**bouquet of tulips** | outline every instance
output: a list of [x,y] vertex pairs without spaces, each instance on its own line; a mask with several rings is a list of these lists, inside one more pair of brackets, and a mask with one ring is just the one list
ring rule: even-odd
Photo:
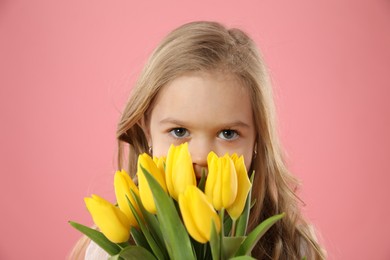
[[98,230],[70,221],[71,225],[86,235],[109,254],[114,259],[254,259],[250,256],[253,248],[265,232],[276,222],[283,217],[284,213],[267,218],[247,235],[247,227],[251,202],[251,181],[248,176],[243,157],[239,157],[235,154],[219,157],[211,151],[208,157],[208,173],[202,172],[202,178],[197,183],[187,143],[177,146],[171,145],[166,158],[153,158],[146,154],[141,154],[138,159],[137,175],[138,179],[138,187],[125,171],[117,171],[114,178],[114,183],[117,206],[96,195],[84,199],[86,205]]

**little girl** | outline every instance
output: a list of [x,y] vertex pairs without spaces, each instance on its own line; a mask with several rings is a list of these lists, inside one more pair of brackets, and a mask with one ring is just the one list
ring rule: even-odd
[[[155,156],[164,156],[170,145],[188,142],[196,174],[200,177],[201,168],[207,168],[206,160],[208,152],[213,151],[219,155],[236,153],[244,156],[248,172],[255,171],[252,194],[252,200],[256,201],[250,213],[249,230],[257,226],[262,220],[282,212],[287,214],[271,228],[259,242],[252,252],[252,256],[259,259],[325,259],[325,252],[318,243],[312,228],[302,217],[295,192],[297,183],[287,170],[278,138],[275,123],[275,114],[271,86],[265,65],[253,41],[240,29],[228,29],[216,22],[193,22],[179,27],[168,35],[152,54],[130,96],[119,123],[117,131],[119,155],[118,160],[118,169],[125,169],[135,175],[138,155],[145,152]],[[87,242],[83,245],[87,250],[86,259],[102,259],[97,256],[102,254],[95,244]]]

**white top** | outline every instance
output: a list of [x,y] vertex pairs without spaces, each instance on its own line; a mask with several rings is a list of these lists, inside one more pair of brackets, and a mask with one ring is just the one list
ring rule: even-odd
[[109,254],[102,249],[95,243],[92,241],[91,241],[88,246],[86,250],[85,256],[85,260],[107,260],[110,256]]

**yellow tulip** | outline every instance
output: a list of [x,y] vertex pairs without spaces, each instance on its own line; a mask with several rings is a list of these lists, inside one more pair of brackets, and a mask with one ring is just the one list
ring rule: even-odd
[[179,195],[179,205],[182,215],[184,223],[189,234],[197,241],[201,243],[205,243],[210,240],[211,230],[212,226],[212,221],[214,221],[216,228],[217,232],[220,232],[221,226],[220,219],[218,215],[210,202],[203,192],[195,186],[191,185],[186,188],[185,192]]
[[191,156],[188,149],[188,143],[185,143],[178,146],[171,145],[167,155],[165,171],[166,183],[168,191],[171,197],[177,200],[180,193],[184,192],[185,188],[189,185],[196,185],[196,179],[193,167]]
[[214,152],[210,152],[207,159],[208,165],[208,175],[206,181],[205,188],[205,192],[206,196],[210,198],[216,210],[230,207],[236,198],[237,192],[237,176],[233,161],[228,154],[222,157],[218,157]]
[[236,199],[235,200],[231,206],[227,208],[227,210],[232,219],[235,220],[240,216],[244,208],[248,194],[251,188],[251,183],[248,176],[243,156],[238,157],[237,154],[233,154],[231,158],[234,162],[237,175],[238,186]]
[[142,217],[141,213],[130,191],[131,189],[139,197],[139,193],[138,189],[128,174],[123,170],[121,171],[117,171],[114,178],[114,185],[116,197],[118,205],[122,212],[124,212],[130,222],[131,226],[138,227],[138,224],[135,217],[132,212],[127,199],[128,198],[133,206],[136,208],[138,215]]
[[163,189],[167,191],[165,182],[164,173],[156,164],[152,158],[148,154],[144,153],[138,156],[138,167],[137,171],[140,197],[143,205],[147,211],[153,214],[156,214],[156,208],[153,195],[146,178],[141,168],[141,166],[151,174],[158,182]]
[[84,199],[88,210],[92,216],[94,222],[104,235],[111,241],[115,243],[120,243],[124,242],[128,240],[130,235],[130,223],[128,219],[124,213],[118,208],[113,205],[109,202],[102,198],[96,195],[92,195],[91,199],[88,197]]
[[164,179],[165,177],[165,170],[166,158],[164,157],[158,157],[154,156],[153,159],[153,160],[157,166],[161,171],[164,175]]

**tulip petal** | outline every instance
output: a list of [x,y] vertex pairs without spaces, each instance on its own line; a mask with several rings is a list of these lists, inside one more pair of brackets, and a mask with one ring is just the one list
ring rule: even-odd
[[211,204],[204,193],[194,185],[191,185],[186,188],[185,192],[179,195],[179,204],[183,219],[186,227],[191,236],[196,240],[201,243],[205,243],[210,240],[210,236],[211,232],[212,224],[211,220],[213,220],[215,224],[216,228],[219,233],[221,226],[219,217]]
[[160,185],[164,190],[165,191],[167,190],[166,187],[164,170],[160,167],[162,167],[163,159],[158,159],[157,161],[160,165],[159,167],[157,164],[148,154],[145,153],[140,155],[141,161],[141,163],[146,170],[150,173],[151,173],[153,177],[157,180]]
[[216,187],[217,179],[218,174],[216,170],[217,168],[217,156],[214,152],[210,152],[207,159],[208,163],[208,175],[206,180],[205,189],[205,193],[207,197],[211,200],[217,211],[221,208],[216,207],[214,203],[214,191]]
[[211,230],[211,220],[213,220],[219,231],[220,225],[219,218],[214,209],[212,205],[208,201],[203,193],[199,189],[194,186],[189,186],[187,190],[189,191],[188,197],[189,195],[191,199],[190,208],[191,206],[191,211],[196,220],[195,223],[198,229],[202,236],[208,241],[210,240]]
[[243,156],[242,156],[238,158],[233,158],[234,160],[237,177],[238,186],[236,199],[233,203],[227,210],[229,214],[234,220],[238,219],[244,209],[248,194],[251,188],[251,183],[249,179],[245,165]]
[[179,205],[183,219],[184,223],[189,234],[197,241],[201,243],[206,243],[207,241],[200,233],[197,228],[194,220],[193,217],[192,213],[189,208],[190,202],[185,194],[186,193],[183,193],[179,195]]
[[148,154],[144,153],[144,154],[139,155],[138,162],[138,168],[137,173],[139,184],[139,190],[142,203],[147,211],[153,214],[156,214],[156,208],[153,195],[151,191],[148,183],[141,169],[141,165],[146,170],[156,179],[162,188],[166,191],[166,186],[165,181],[164,174],[157,166],[153,160]]
[[218,157],[214,152],[210,152],[208,156],[208,167],[209,173],[206,181],[205,192],[212,202],[215,209],[220,210],[231,206],[235,199],[237,194],[237,178],[235,170],[233,161],[228,154],[222,157]]
[[127,197],[135,207],[140,216],[140,211],[133,198],[131,195],[130,190],[131,190],[139,196],[139,191],[138,189],[128,174],[123,170],[121,171],[117,171],[114,178],[114,185],[117,202],[120,209],[125,213],[129,220],[131,224],[131,226],[138,227],[138,224],[128,204]]
[[218,210],[220,210],[223,208],[222,195],[222,191],[223,187],[222,182],[223,178],[222,171],[221,166],[222,168],[222,162],[220,158],[217,158],[216,163],[216,167],[215,171],[216,177],[215,176],[216,181],[214,185],[215,185],[213,191],[213,203],[214,207]]
[[165,179],[165,170],[166,158],[164,157],[155,157],[154,155],[153,160],[162,173],[163,173]]
[[94,222],[106,237],[111,241],[115,243],[119,243],[124,242],[128,240],[130,235],[129,231],[130,229],[130,223],[128,219],[124,213],[118,208],[113,205],[104,199],[96,195],[92,195],[92,198],[85,198],[85,202],[89,212],[92,216]]
[[222,159],[223,165],[221,166],[223,170],[222,175],[222,185],[223,189],[221,195],[222,193],[222,203],[224,208],[226,208],[230,207],[236,198],[237,194],[237,174],[234,166],[234,162],[232,160],[229,155],[226,154]]
[[188,149],[188,143],[184,143],[177,146],[171,145],[170,149],[169,149],[166,161],[166,168],[165,175],[167,187],[169,194],[176,200],[178,199],[178,195],[183,192],[188,185],[196,185],[196,179],[193,167],[191,156]]
[[173,162],[175,154],[176,149],[174,145],[172,144],[169,149],[168,152],[166,163],[165,175],[167,188],[170,195],[173,197],[174,191],[173,184],[172,173],[174,166]]

